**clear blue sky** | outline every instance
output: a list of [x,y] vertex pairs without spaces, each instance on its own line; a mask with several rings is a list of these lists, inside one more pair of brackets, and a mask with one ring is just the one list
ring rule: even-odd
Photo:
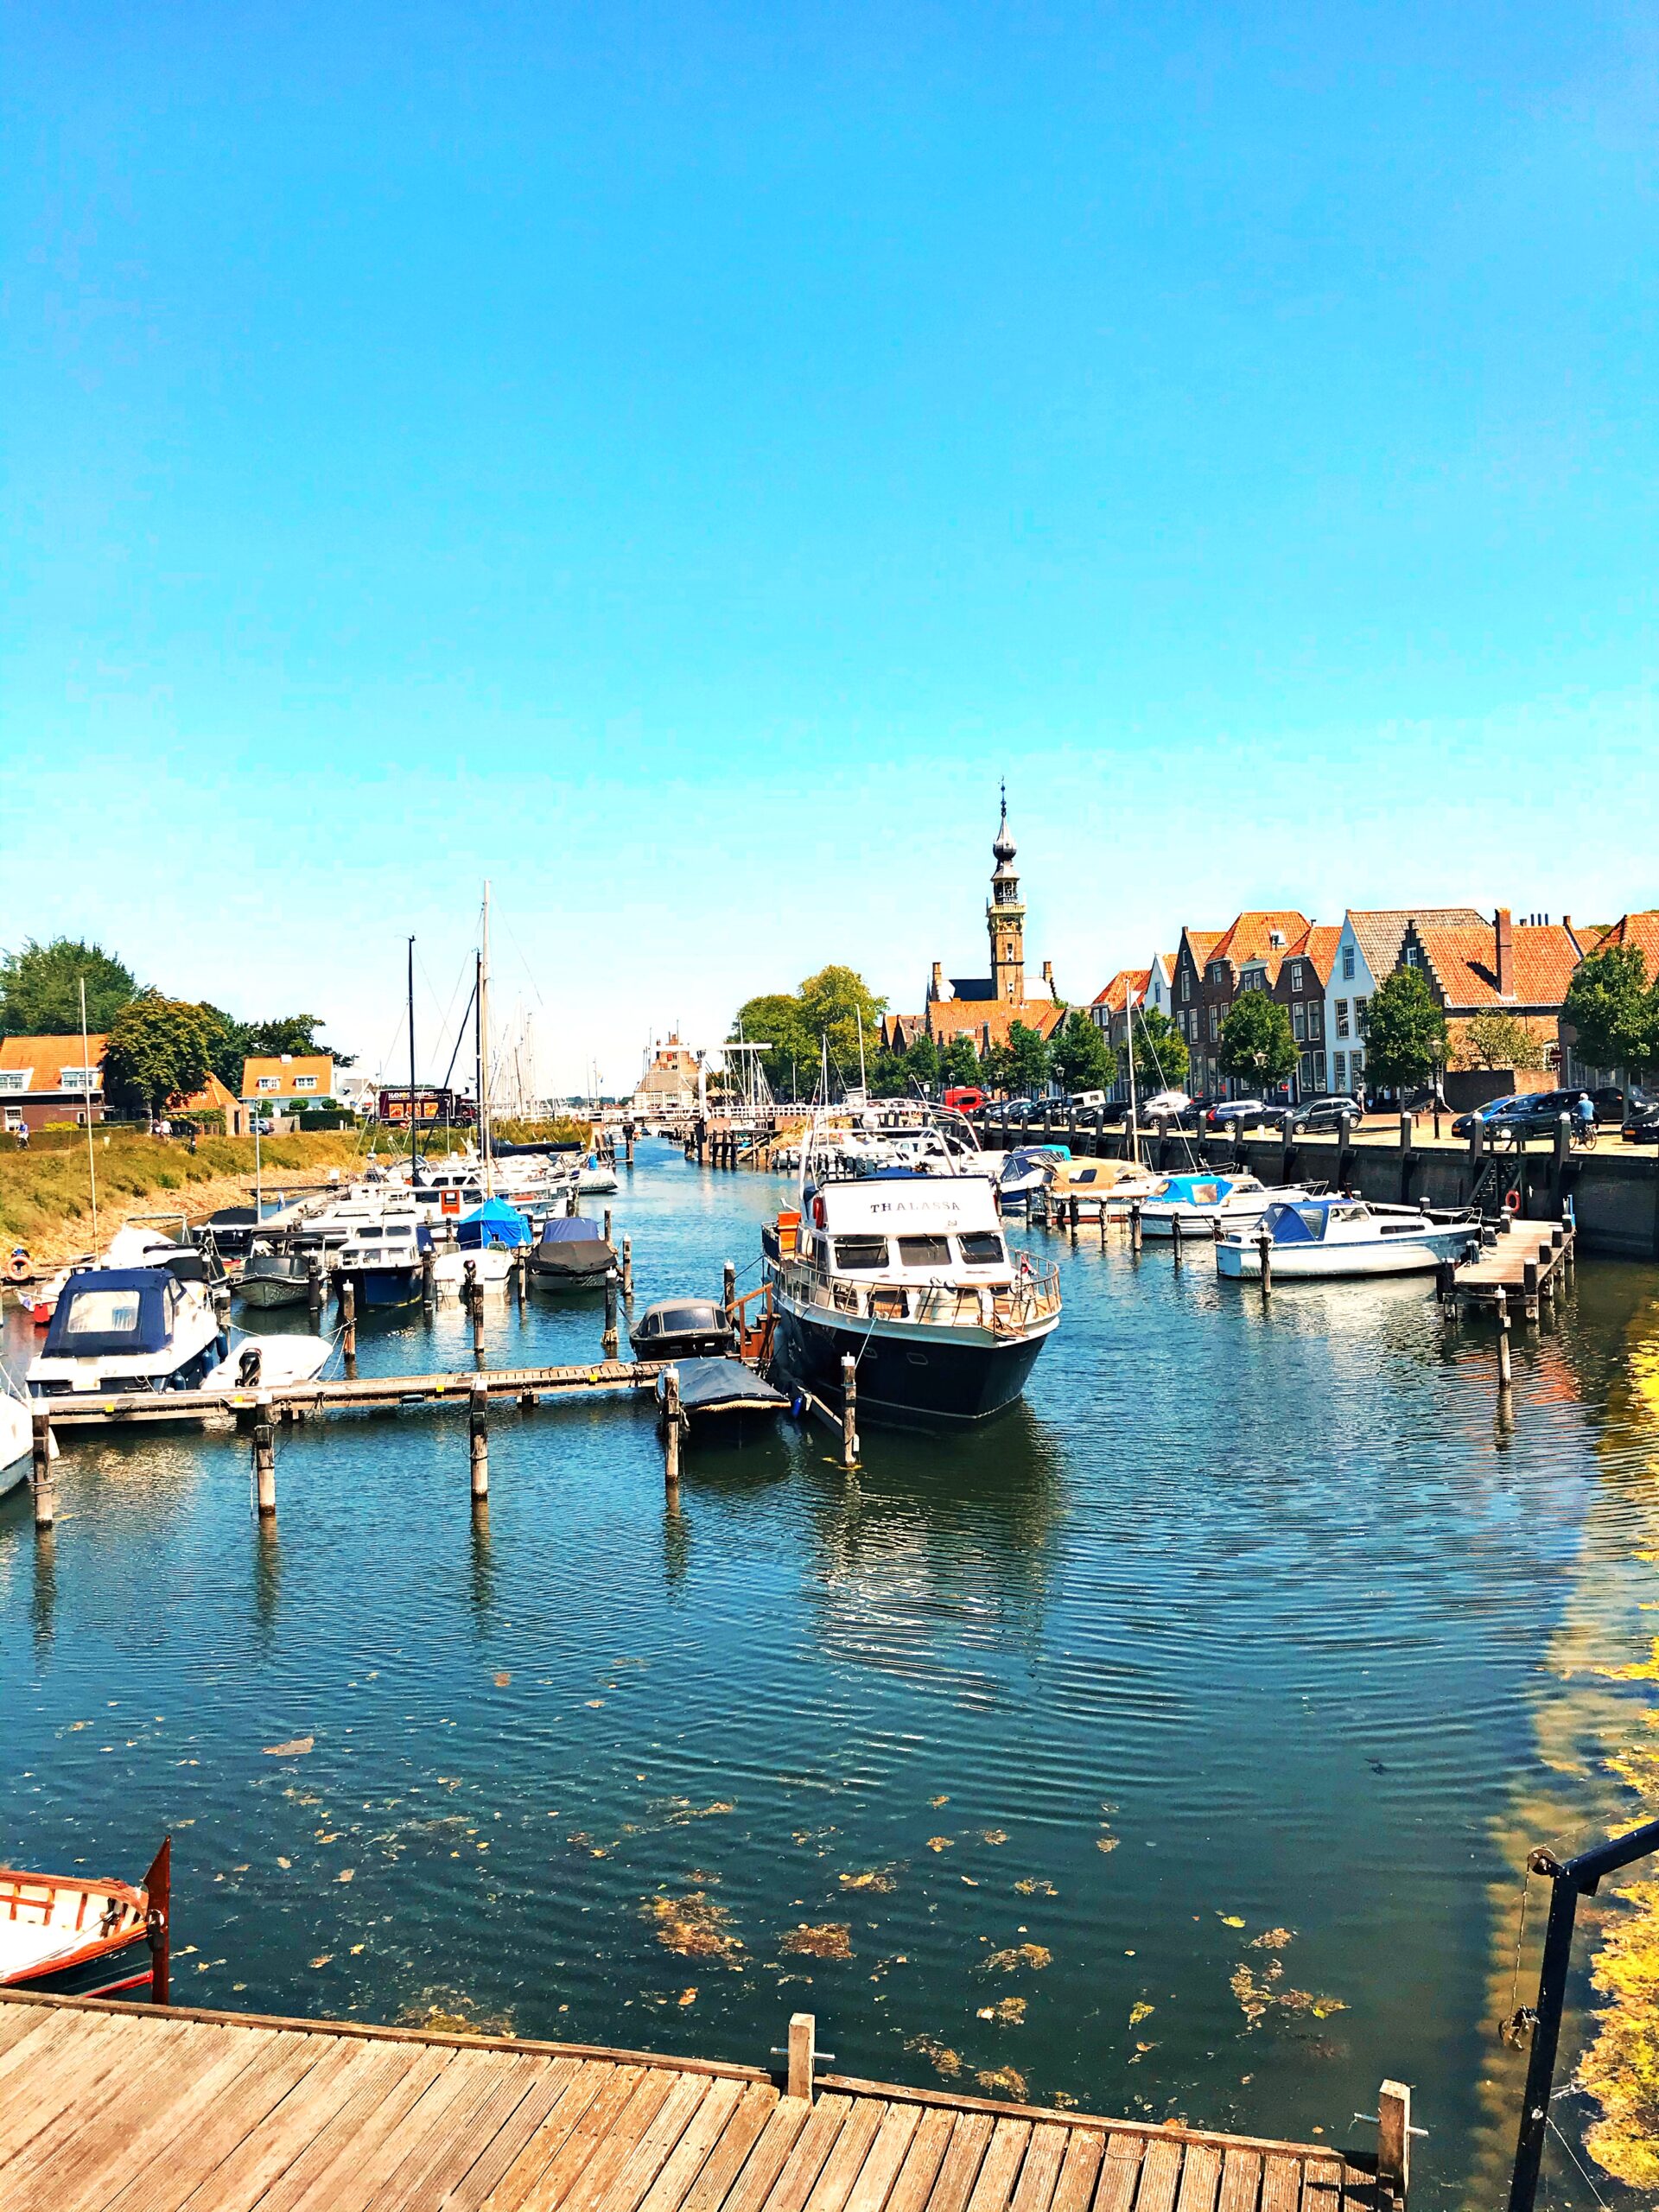
[[1083,1000],[1116,967],[1246,904],[1341,909],[1421,899],[1606,917],[1659,900],[1655,662],[1657,34],[1650,10],[1591,5],[1069,7],[698,5],[88,6],[52,0],[0,17],[3,783],[0,938],[98,932],[162,987],[255,1013],[304,1005],[373,1059],[397,1024],[405,932],[446,999],[494,877],[503,991],[538,992],[557,1077],[629,1079],[652,1027],[715,1037],[742,996],[847,957],[899,1007],[918,1005],[929,961],[977,969],[998,775],[1007,772],[1037,957]]

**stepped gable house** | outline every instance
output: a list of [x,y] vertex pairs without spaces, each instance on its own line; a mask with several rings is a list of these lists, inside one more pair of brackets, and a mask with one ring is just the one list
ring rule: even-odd
[[1000,824],[992,849],[995,863],[986,906],[990,972],[987,977],[944,977],[942,962],[934,961],[922,1017],[892,1015],[883,1021],[883,1041],[899,1051],[922,1030],[941,1047],[964,1033],[981,1052],[989,1044],[1006,1044],[1015,1020],[1046,1038],[1063,1020],[1065,1010],[1055,990],[1051,962],[1043,962],[1039,992],[1028,996],[1024,936],[1026,912],[1014,867],[1016,846],[1008,825],[1004,787]]

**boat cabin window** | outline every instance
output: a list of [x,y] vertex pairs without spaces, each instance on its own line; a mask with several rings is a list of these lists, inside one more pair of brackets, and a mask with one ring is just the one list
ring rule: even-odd
[[969,1266],[1004,1265],[1006,1257],[1001,1236],[995,1232],[967,1232],[959,1238],[963,1261]]
[[1310,1207],[1296,1210],[1310,1236],[1316,1240],[1323,1238],[1327,1217],[1325,1209]]
[[105,1290],[89,1288],[74,1291],[60,1333],[65,1337],[133,1333],[137,1330],[141,1293],[136,1288]]
[[880,1269],[887,1264],[887,1240],[883,1236],[843,1237],[836,1238],[835,1245],[836,1265],[840,1269],[847,1271]]
[[365,1242],[379,1240],[385,1232],[379,1228],[365,1225],[359,1231],[360,1240]]
[[898,1240],[900,1265],[908,1268],[948,1266],[951,1261],[949,1238],[943,1236],[901,1236]]
[[1192,1204],[1202,1205],[1217,1203],[1220,1195],[1218,1185],[1214,1182],[1195,1182],[1191,1187],[1189,1197]]

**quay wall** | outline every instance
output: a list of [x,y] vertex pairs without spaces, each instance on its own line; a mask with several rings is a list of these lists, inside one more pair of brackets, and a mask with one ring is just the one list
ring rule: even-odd
[[[1306,1180],[1351,1190],[1373,1203],[1458,1206],[1473,1203],[1478,1185],[1484,1210],[1496,1213],[1504,1188],[1515,1187],[1522,1212],[1531,1218],[1559,1218],[1570,1196],[1582,1250],[1659,1262],[1659,1149],[1624,1146],[1610,1133],[1593,1153],[1574,1152],[1560,1160],[1553,1145],[1534,1145],[1524,1154],[1478,1153],[1463,1141],[1414,1135],[1407,1149],[1392,1129],[1340,1140],[1334,1134],[1299,1136],[1287,1144],[1277,1135],[1141,1135],[1141,1158],[1154,1169],[1174,1173],[1194,1166],[1249,1172],[1274,1186]],[[1120,1160],[1130,1156],[1127,1134],[1102,1128],[1099,1116],[1085,1111],[1007,1127],[993,1116],[981,1125],[987,1145],[1010,1147],[1046,1143],[1068,1144],[1074,1154]]]

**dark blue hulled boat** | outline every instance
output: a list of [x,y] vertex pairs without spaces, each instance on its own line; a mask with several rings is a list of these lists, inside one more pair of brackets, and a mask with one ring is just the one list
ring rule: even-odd
[[107,1879],[89,1880],[0,1867],[0,1987],[54,1995],[167,2003],[170,1883],[170,1838],[163,1843],[139,1888]]

